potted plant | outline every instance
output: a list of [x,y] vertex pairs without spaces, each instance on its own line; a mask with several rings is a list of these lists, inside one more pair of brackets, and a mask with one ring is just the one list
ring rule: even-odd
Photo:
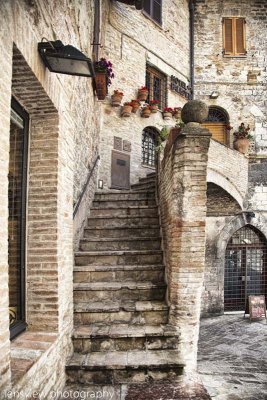
[[163,111],[163,119],[166,120],[170,120],[172,118],[173,114],[173,109],[169,107],[165,107]]
[[108,86],[112,85],[110,80],[114,78],[114,74],[112,68],[112,63],[106,59],[105,58],[101,58],[98,62],[95,63],[95,79],[94,77],[95,89],[96,93],[99,100],[104,100],[107,95],[108,91]]
[[137,99],[132,99],[131,102],[133,108],[132,109],[132,113],[136,113],[139,108],[140,108],[140,104],[141,104],[139,100]]
[[138,91],[138,96],[137,96],[139,101],[145,101],[147,99],[148,95],[148,88],[144,86],[144,87],[139,88]]
[[238,131],[235,131],[234,134],[234,140],[233,145],[236,150],[244,154],[247,154],[250,142],[250,141],[253,137],[249,134],[250,128],[248,124],[246,128],[245,123],[241,123],[239,127],[238,126]]
[[151,109],[149,104],[144,104],[144,105],[141,110],[141,117],[145,118],[149,118],[149,117],[151,113]]
[[179,119],[180,121],[181,117],[181,112],[182,108],[180,107],[175,107],[173,111],[173,115],[175,119]]
[[122,108],[121,115],[123,117],[130,117],[132,110],[132,103],[130,102],[125,102]]
[[121,102],[124,95],[123,92],[117,91],[119,90],[114,90],[114,92],[112,96],[111,95],[112,107],[117,107],[121,105]]
[[150,104],[151,113],[157,113],[158,109],[159,101],[157,100],[152,100],[148,103]]

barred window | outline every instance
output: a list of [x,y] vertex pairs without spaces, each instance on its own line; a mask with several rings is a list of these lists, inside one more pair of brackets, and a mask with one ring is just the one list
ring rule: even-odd
[[156,150],[157,134],[158,134],[156,130],[152,128],[145,128],[142,135],[142,164],[147,166],[154,167],[155,167],[156,161]]
[[163,108],[167,106],[167,76],[162,73],[158,70],[150,66],[147,66],[146,71],[146,88],[147,86],[149,92],[147,102],[151,101],[152,100],[157,100],[159,103],[159,109],[163,110]]

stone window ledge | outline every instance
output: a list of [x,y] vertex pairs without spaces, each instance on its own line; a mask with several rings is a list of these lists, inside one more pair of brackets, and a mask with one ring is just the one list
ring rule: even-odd
[[11,342],[11,366],[12,386],[18,382],[30,369],[40,358],[42,355],[50,349],[56,340],[58,336],[56,333],[36,332],[30,332],[26,331]]

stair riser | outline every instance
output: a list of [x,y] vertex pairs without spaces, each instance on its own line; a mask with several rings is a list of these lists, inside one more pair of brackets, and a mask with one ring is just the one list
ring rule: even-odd
[[125,216],[125,217],[129,216],[134,217],[155,217],[155,219],[158,215],[158,211],[157,208],[148,208],[150,209],[144,208],[146,209],[140,208],[130,208],[110,209],[106,208],[108,209],[91,209],[90,213],[90,217],[92,218],[97,217],[120,217]]
[[120,281],[124,282],[128,280],[135,281],[149,281],[153,283],[159,282],[163,281],[164,277],[164,271],[160,270],[148,270],[136,271],[126,270],[122,271],[92,272],[74,271],[74,283],[105,282],[111,282]]
[[104,209],[109,208],[125,208],[129,207],[146,206],[154,207],[156,204],[155,199],[151,198],[153,199],[147,199],[139,200],[141,199],[131,200],[126,200],[104,201],[94,201],[93,203],[93,207],[96,208]]
[[86,265],[135,265],[137,264],[142,265],[146,265],[157,264],[162,263],[162,254],[135,255],[103,255],[81,255],[75,257],[75,262],[77,266]]
[[151,336],[149,337],[136,337],[114,338],[104,337],[106,338],[86,338],[80,339],[73,338],[74,351],[78,353],[87,354],[91,352],[116,351],[146,350],[147,349],[151,350],[178,349],[178,341],[177,337]]
[[129,368],[123,370],[109,369],[100,369],[98,366],[89,371],[82,369],[71,369],[71,367],[67,367],[67,383],[71,383],[105,385],[144,383],[153,381],[160,382],[176,382],[180,381],[183,371],[183,367],[171,368],[158,368],[154,369],[142,368],[131,369]]
[[165,287],[161,288],[146,289],[142,290],[134,289],[131,290],[126,288],[119,290],[98,290],[100,291],[94,290],[74,290],[74,303],[96,301],[117,301],[122,300],[129,301],[137,301],[164,300],[166,289]]
[[131,190],[145,191],[150,190],[155,190],[155,183],[141,183],[139,184],[133,184],[135,185],[131,186]]
[[145,200],[150,199],[155,200],[155,192],[156,191],[152,190],[150,191],[144,192],[140,192],[140,193],[136,192],[120,193],[121,192],[115,193],[99,193],[95,194],[94,202],[95,201],[99,201],[103,200],[108,201],[113,201],[117,202],[117,201],[138,200]]
[[88,227],[92,228],[96,228],[101,227],[106,228],[127,227],[125,228],[136,227],[140,227],[140,228],[147,225],[150,226],[152,225],[158,227],[159,225],[159,221],[158,217],[150,217],[152,218],[144,217],[137,217],[135,218],[109,218],[111,219],[105,218],[88,218]]
[[166,324],[168,321],[168,313],[167,309],[162,311],[140,311],[142,312],[134,311],[105,312],[98,312],[94,313],[90,312],[74,312],[74,324],[87,324],[103,322],[108,324],[115,323],[130,323],[134,325],[141,324],[157,325],[162,324]]
[[147,240],[139,241],[141,240],[133,241],[123,241],[125,240],[118,241],[96,242],[80,241],[80,250],[87,251],[92,251],[125,250],[156,250],[160,249],[160,240]]
[[128,229],[127,227],[123,229],[119,229],[113,228],[115,229],[85,229],[84,232],[84,238],[94,239],[99,238],[127,238],[132,239],[130,238],[151,237],[158,237],[159,235],[159,228],[139,228],[130,228]]

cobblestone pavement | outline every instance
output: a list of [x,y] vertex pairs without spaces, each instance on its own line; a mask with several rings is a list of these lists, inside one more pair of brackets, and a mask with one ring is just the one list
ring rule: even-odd
[[250,323],[249,318],[243,319],[243,315],[239,314],[233,315],[226,315],[204,319],[201,322],[198,360],[199,358],[198,369],[201,378],[212,399],[219,400],[267,400],[267,325],[265,321],[254,322]]

